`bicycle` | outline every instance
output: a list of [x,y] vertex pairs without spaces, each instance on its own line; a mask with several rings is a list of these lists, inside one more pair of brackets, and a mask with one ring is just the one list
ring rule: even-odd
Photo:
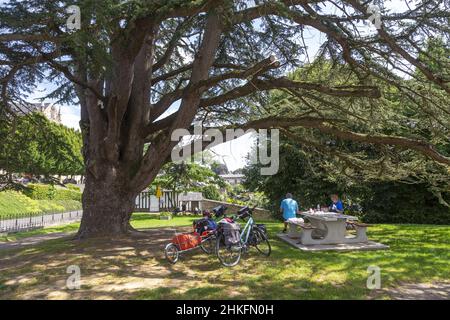
[[252,214],[253,209],[247,206],[238,211],[238,215],[231,218],[229,222],[234,222],[238,219],[241,219],[246,222],[245,226],[239,234],[239,242],[231,245],[226,243],[223,224],[219,223],[219,227],[217,231],[216,240],[216,254],[221,264],[227,267],[231,267],[237,265],[241,258],[243,252],[247,253],[250,247],[255,247],[259,253],[265,256],[270,256],[271,252],[271,246],[263,226],[255,224]]

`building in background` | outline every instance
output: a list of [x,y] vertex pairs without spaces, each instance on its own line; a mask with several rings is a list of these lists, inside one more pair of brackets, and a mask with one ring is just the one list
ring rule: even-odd
[[224,180],[230,184],[233,185],[241,184],[242,183],[244,179],[244,175],[242,174],[220,174],[219,176]]
[[42,114],[49,120],[62,125],[61,111],[61,107],[55,104],[47,103],[30,103],[19,103],[10,105],[12,111],[18,115],[24,115],[35,112],[38,112]]
[[61,118],[61,107],[56,105],[57,104],[45,103],[30,103],[27,112],[39,112],[43,114],[46,118],[59,124],[61,124],[62,123]]

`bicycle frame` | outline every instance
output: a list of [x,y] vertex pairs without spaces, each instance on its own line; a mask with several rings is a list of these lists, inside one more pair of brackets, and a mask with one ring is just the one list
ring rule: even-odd
[[252,217],[250,216],[245,226],[240,235],[241,243],[243,244],[247,244],[254,221]]

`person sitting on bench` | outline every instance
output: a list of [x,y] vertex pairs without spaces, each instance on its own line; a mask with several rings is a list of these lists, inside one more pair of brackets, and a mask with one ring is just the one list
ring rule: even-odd
[[344,212],[344,208],[342,202],[337,194],[334,194],[330,195],[330,200],[331,198],[332,203],[329,208],[329,211],[332,212],[338,213],[342,213]]

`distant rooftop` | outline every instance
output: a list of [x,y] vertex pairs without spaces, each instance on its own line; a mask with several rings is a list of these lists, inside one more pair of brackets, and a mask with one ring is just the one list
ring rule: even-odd
[[57,104],[45,103],[28,103],[28,105],[21,108],[14,108],[18,111],[16,112],[21,112],[27,114],[27,113],[36,112],[40,112],[48,119],[57,123],[61,123],[61,107],[56,105]]
[[219,176],[225,179],[228,178],[244,178],[244,174],[223,174],[219,175]]

